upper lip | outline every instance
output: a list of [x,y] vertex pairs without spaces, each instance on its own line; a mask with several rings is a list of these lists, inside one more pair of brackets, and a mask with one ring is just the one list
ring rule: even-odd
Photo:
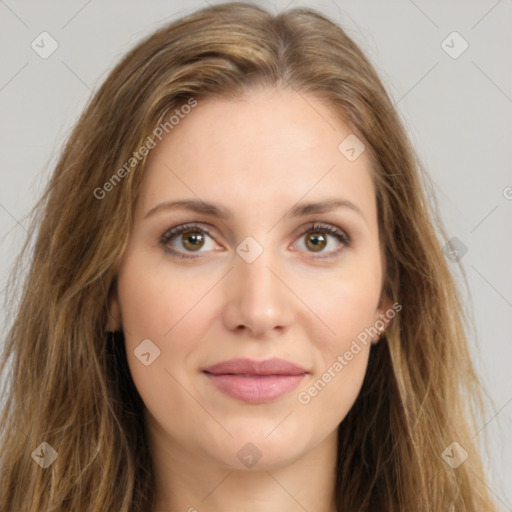
[[245,374],[266,376],[267,375],[301,375],[309,372],[305,369],[295,364],[280,358],[275,358],[264,360],[255,360],[244,358],[239,358],[218,363],[204,369],[204,372],[217,375],[224,374]]

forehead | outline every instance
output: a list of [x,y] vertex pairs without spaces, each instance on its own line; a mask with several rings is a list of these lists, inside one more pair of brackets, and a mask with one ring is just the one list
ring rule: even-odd
[[291,91],[268,89],[251,90],[241,99],[209,98],[198,100],[198,105],[182,118],[152,151],[147,161],[140,200],[142,210],[146,211],[159,201],[185,198],[220,201],[238,210],[264,204],[269,208],[290,208],[302,198],[312,201],[321,199],[327,195],[343,197],[355,202],[371,217],[375,216],[375,196],[368,155],[364,152],[352,162],[340,149],[340,144],[349,136],[354,136],[352,130],[335,114],[333,109],[327,102]]

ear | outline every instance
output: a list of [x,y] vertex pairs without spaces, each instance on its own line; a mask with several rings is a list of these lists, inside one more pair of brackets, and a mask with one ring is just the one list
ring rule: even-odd
[[109,295],[108,314],[107,324],[105,330],[108,332],[113,332],[120,331],[122,326],[121,318],[121,314],[117,292],[117,285],[115,282],[112,287],[111,292]]
[[387,295],[383,293],[379,302],[378,307],[375,314],[374,321],[374,327],[380,332],[376,334],[372,340],[372,344],[376,344],[381,338],[384,334],[385,330],[389,327],[393,317],[397,314],[393,306],[393,302]]

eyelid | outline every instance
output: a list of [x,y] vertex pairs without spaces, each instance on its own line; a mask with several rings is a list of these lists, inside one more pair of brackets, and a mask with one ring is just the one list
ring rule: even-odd
[[192,222],[187,222],[189,223],[184,223],[173,227],[169,229],[162,235],[162,239],[169,240],[176,235],[184,232],[193,231],[203,232],[207,234],[211,237],[211,233],[209,229],[206,225],[200,223]]

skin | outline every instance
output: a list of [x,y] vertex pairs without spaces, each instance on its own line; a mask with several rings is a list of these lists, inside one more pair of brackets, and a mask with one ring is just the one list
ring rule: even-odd
[[[123,329],[131,376],[146,406],[145,418],[157,482],[157,510],[243,511],[296,510],[335,511],[334,490],[337,427],[355,402],[365,376],[370,348],[379,338],[372,338],[308,404],[298,402],[298,394],[309,389],[363,331],[391,307],[390,301],[381,295],[384,264],[379,240],[375,192],[366,151],[352,163],[337,149],[341,141],[352,132],[323,101],[284,90],[251,89],[242,100],[206,98],[152,150],[148,160],[140,196],[136,204],[133,232],[119,271],[117,293],[112,297],[110,330]],[[212,385],[201,369],[239,356],[256,359],[283,358],[310,370],[298,388],[271,402],[253,405],[230,397]],[[211,229],[198,253],[183,245],[181,234],[166,244],[197,259],[181,259],[165,251],[161,238],[170,228],[192,221]],[[218,203],[232,212],[227,219],[180,209],[161,209],[145,218],[149,211],[162,202],[186,199]],[[362,215],[346,207],[300,216],[285,216],[297,202],[322,202],[330,198],[347,199],[359,207]],[[306,243],[312,236],[303,234],[315,221],[337,227],[349,236],[352,244],[346,248],[334,236],[319,230],[328,244],[318,253]],[[262,253],[250,264],[237,254],[236,247],[249,235],[263,247]],[[146,367],[133,353],[144,339],[151,339],[161,355]],[[246,467],[236,455],[247,442],[257,447],[262,458],[252,467]]]

